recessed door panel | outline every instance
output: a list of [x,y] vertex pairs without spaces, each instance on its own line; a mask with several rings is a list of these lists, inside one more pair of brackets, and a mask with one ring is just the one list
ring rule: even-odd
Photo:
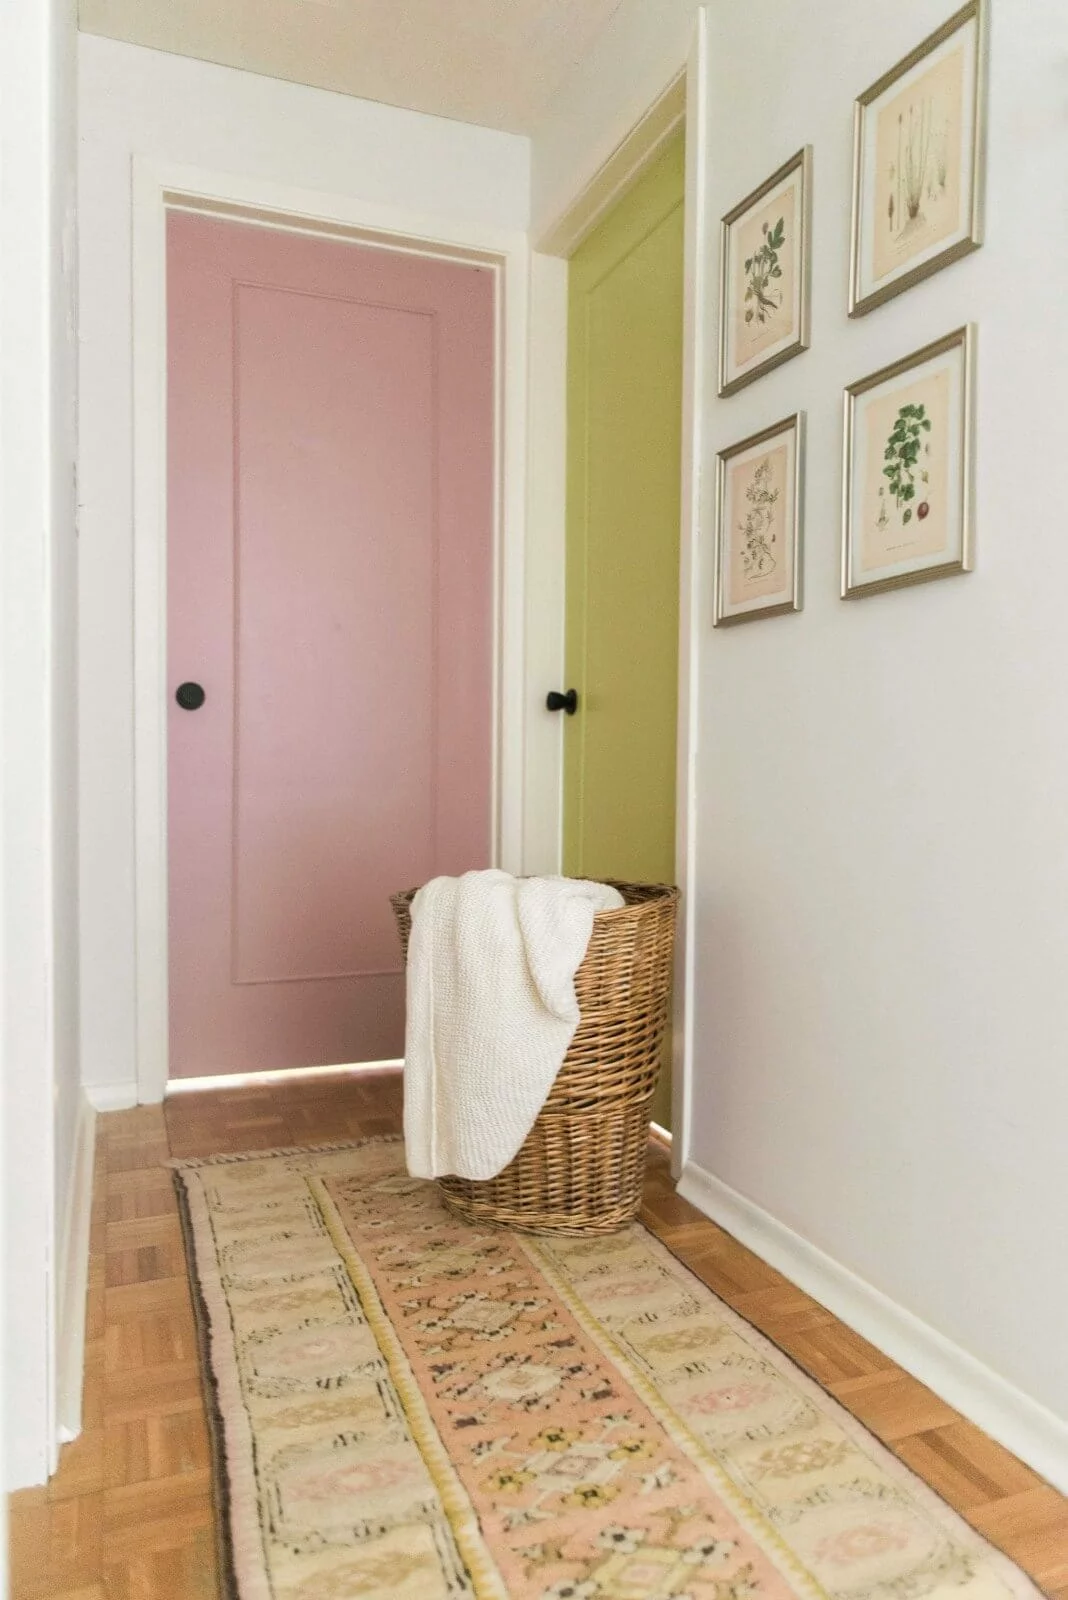
[[[490,858],[492,667],[493,283],[483,269],[174,213],[168,224],[171,1073],[176,1076],[394,1057],[403,1051],[403,976],[388,895],[440,872],[487,865]],[[172,696],[189,679],[204,688],[203,705],[185,711]]]
[[[567,574],[567,685],[578,689],[578,713],[565,725],[564,870],[582,876],[674,882],[682,374],[684,145],[681,132],[582,245],[570,262],[569,319]],[[670,1126],[670,1054],[667,1050],[653,1117]]]

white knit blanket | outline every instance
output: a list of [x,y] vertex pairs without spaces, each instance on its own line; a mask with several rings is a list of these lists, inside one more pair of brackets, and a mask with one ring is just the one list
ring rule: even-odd
[[556,877],[516,879],[500,870],[433,879],[414,896],[407,968],[407,1015],[404,1084],[404,1131],[409,1174],[427,1178],[450,1174],[480,1181],[498,1174],[516,1155],[547,1098],[580,1020],[573,979],[587,949],[596,912],[623,906],[621,895],[606,885]]

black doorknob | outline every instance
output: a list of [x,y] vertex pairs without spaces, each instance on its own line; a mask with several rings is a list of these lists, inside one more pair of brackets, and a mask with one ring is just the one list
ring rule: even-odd
[[206,697],[203,687],[195,682],[189,681],[183,683],[178,687],[175,697],[178,704],[181,708],[190,711],[198,709],[204,704]]
[[547,709],[554,712],[564,710],[570,717],[576,713],[578,706],[578,698],[577,691],[573,688],[564,693],[552,691],[547,695],[546,705]]

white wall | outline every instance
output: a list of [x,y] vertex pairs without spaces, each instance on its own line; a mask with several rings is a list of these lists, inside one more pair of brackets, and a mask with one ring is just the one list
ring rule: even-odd
[[567,262],[537,253],[531,255],[529,385],[527,456],[528,471],[525,564],[525,642],[524,801],[522,871],[529,873],[557,873],[561,870],[563,734],[561,715],[546,712],[546,693],[562,684],[564,663],[564,599],[566,475],[566,405],[560,403],[567,390]]
[[[859,1314],[899,1336],[900,1353],[1068,1485],[1068,1371],[1063,1332],[1068,1315],[1068,742],[1066,735],[1068,544],[1057,474],[1068,434],[1068,323],[1052,266],[1068,252],[1068,124],[1064,96],[1068,16],[1063,0],[993,0],[987,243],[981,251],[856,323],[846,317],[852,99],[953,10],[949,0],[749,0],[708,6],[706,189],[698,198],[709,224],[697,301],[716,305],[718,217],[806,141],[815,146],[812,350],[727,401],[715,400],[713,315],[698,359],[703,366],[702,464],[710,485],[715,451],[800,406],[809,416],[804,614],[711,632],[711,513],[706,494],[698,547],[695,1019],[690,1191],[807,1270],[821,1260],[828,1292],[857,1290]],[[971,318],[979,324],[978,569],[969,576],[845,604],[838,599],[842,386]],[[684,59],[697,8],[680,0],[626,0],[532,141],[535,228],[554,216]]]
[[9,1487],[44,1481],[55,1447],[56,1275],[68,1210],[80,1100],[77,1041],[76,559],[74,487],[76,374],[74,305],[75,17],[69,0],[24,0],[6,9],[0,92],[3,109],[2,194],[3,238],[0,247],[0,434],[3,528],[3,1060],[5,1258],[4,1263],[4,1478]]
[[525,138],[472,127],[86,35],[79,40],[81,245],[80,284],[82,440],[80,457],[82,750],[82,1035],[85,1079],[96,1095],[132,1093],[135,1071],[133,820],[131,254],[131,159],[151,158],[389,205],[447,221],[525,230],[529,204],[529,143]]
[[[1068,315],[1048,284],[1049,264],[1068,253],[1068,127],[1064,99],[1068,14],[1061,0],[993,0],[987,242],[982,250],[854,324],[846,316],[852,98],[944,18],[946,1],[748,0],[744,8],[719,0],[709,11],[707,215],[715,220],[805,141],[815,146],[812,350],[727,401],[709,400],[703,447],[708,471],[715,451],[799,406],[809,413],[804,614],[704,635],[699,661],[697,1006],[691,1158],[1060,1417],[1068,1420],[1068,1272],[1068,759],[1064,707],[1068,546],[1056,477],[1068,425]],[[972,575],[845,604],[838,599],[841,394],[844,385],[968,320],[978,323],[978,567]],[[711,594],[711,519],[702,528],[702,588]],[[715,394],[709,346],[706,394]],[[705,303],[716,303],[713,266]]]

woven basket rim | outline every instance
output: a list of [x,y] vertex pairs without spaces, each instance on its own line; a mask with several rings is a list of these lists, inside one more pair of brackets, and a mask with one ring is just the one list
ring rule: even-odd
[[[615,918],[667,900],[678,901],[682,894],[677,886],[661,882],[640,880],[622,880],[603,878],[576,878],[572,875],[561,875],[573,881],[601,883],[619,890],[640,890],[644,891],[642,900],[633,904],[629,904],[595,913],[595,922]],[[398,891],[390,897],[391,903],[411,901],[422,886]]]

